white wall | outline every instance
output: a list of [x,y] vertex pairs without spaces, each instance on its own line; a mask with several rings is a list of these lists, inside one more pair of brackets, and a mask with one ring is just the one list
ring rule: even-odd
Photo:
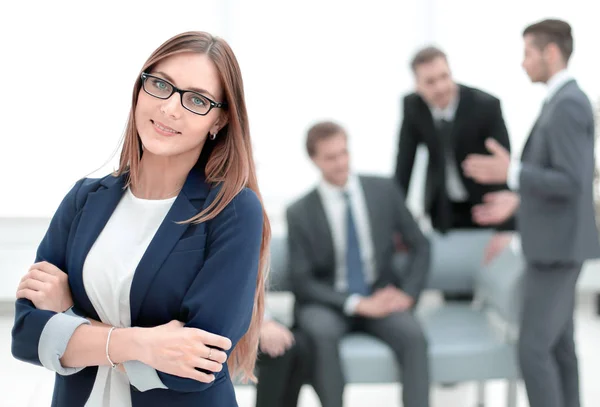
[[[317,119],[332,118],[349,128],[356,169],[385,174],[391,173],[394,160],[400,95],[411,88],[411,78],[406,67],[428,17],[415,1],[398,4],[381,0],[372,1],[368,7],[340,2],[305,1],[296,5],[272,1],[230,1],[174,2],[110,2],[96,6],[67,2],[47,4],[41,1],[34,2],[37,13],[31,13],[32,3],[10,2],[1,6],[0,13],[14,16],[0,28],[0,34],[14,63],[1,65],[0,78],[11,78],[4,85],[11,97],[0,100],[2,111],[9,112],[11,119],[4,122],[9,154],[0,163],[0,172],[6,175],[19,170],[19,177],[2,177],[2,191],[11,191],[10,198],[0,200],[0,215],[9,217],[50,216],[67,190],[77,179],[94,171],[108,161],[119,142],[128,112],[131,88],[142,63],[153,49],[176,32],[192,29],[208,30],[227,39],[237,53],[244,76],[260,182],[268,209],[276,217],[287,202],[314,182],[316,174],[304,151],[304,131]],[[110,171],[116,159],[93,175]],[[66,4],[70,9],[75,19],[65,17]]]
[[[25,231],[29,221],[45,223],[71,185],[79,178],[92,173],[108,161],[118,144],[128,115],[131,88],[142,63],[154,48],[173,34],[188,30],[206,30],[226,38],[238,56],[244,77],[260,184],[276,230],[281,230],[283,206],[310,187],[318,177],[304,151],[305,131],[318,119],[335,119],[348,128],[355,169],[391,176],[395,160],[401,96],[413,88],[408,62],[417,48],[433,42],[447,51],[457,80],[485,89],[500,96],[515,152],[519,152],[539,108],[544,89],[530,84],[520,66],[522,51],[521,31],[527,24],[545,17],[564,17],[574,26],[575,46],[571,69],[591,98],[600,99],[597,46],[600,30],[595,19],[599,6],[586,0],[481,2],[476,0],[419,0],[396,2],[377,0],[362,2],[308,0],[298,3],[259,0],[149,1],[107,1],[100,3],[34,0],[27,2],[4,1],[0,6],[0,43],[3,55],[0,71],[4,93],[0,101],[2,119],[0,175],[0,229],[4,228],[2,257],[12,252],[10,233],[21,224]],[[409,206],[420,213],[421,172],[416,171]],[[112,170],[116,156],[94,176]]]
[[516,154],[520,152],[541,106],[545,91],[543,85],[532,85],[520,65],[523,53],[521,32],[529,24],[545,18],[558,18],[567,20],[572,26],[574,38],[574,51],[570,63],[570,69],[593,102],[600,101],[599,59],[597,42],[600,37],[600,28],[596,18],[600,12],[599,3],[585,0],[510,0],[499,2],[468,0],[434,0],[432,23],[436,43],[447,51],[456,80],[479,87],[493,93],[501,99],[504,115]]
[[237,2],[230,21],[232,46],[236,49],[244,72],[259,176],[268,209],[276,219],[287,202],[306,191],[317,179],[317,174],[307,157],[304,145],[306,130],[317,120],[332,119],[347,127],[350,134],[350,147],[353,152],[353,165],[357,170],[390,175],[395,158],[400,94],[411,89],[411,78],[406,68],[417,43],[419,10],[416,1],[394,2],[374,0],[365,8],[364,3],[310,0],[299,3],[265,1]]
[[[187,1],[111,1],[95,2],[34,0],[30,1],[4,1],[0,6],[3,21],[0,25],[2,60],[0,67],[3,95],[0,99],[0,110],[2,114],[2,158],[0,162],[0,216],[12,217],[51,216],[64,195],[76,180],[93,172],[107,162],[118,145],[128,114],[133,84],[143,63],[153,50],[168,38],[179,32],[201,28],[222,35],[224,24],[223,6],[219,0]],[[102,170],[107,173],[112,168],[108,166]]]
[[[318,177],[304,151],[304,136],[309,125],[320,119],[335,119],[350,131],[354,165],[357,170],[388,175],[393,172],[400,115],[400,97],[413,88],[408,62],[417,47],[433,42],[447,51],[457,80],[491,91],[502,99],[505,116],[516,153],[520,150],[543,97],[543,88],[529,83],[520,66],[522,50],[521,31],[527,23],[549,16],[564,17],[573,24],[576,44],[571,68],[587,92],[596,100],[600,95],[595,41],[600,33],[594,19],[599,7],[585,0],[480,2],[476,0],[437,0],[394,2],[375,0],[368,3],[310,0],[292,4],[272,0],[180,1],[140,1],[91,3],[70,1],[49,2],[3,2],[0,13],[8,17],[0,28],[0,39],[6,58],[0,69],[6,96],[0,99],[3,116],[3,157],[0,161],[1,184],[0,217],[50,217],[65,192],[78,178],[90,174],[107,162],[119,143],[128,112],[131,88],[142,63],[156,46],[175,33],[193,29],[207,30],[226,38],[237,53],[244,76],[260,183],[268,210],[276,222],[285,204],[306,190]],[[94,175],[105,173],[114,166],[115,158]],[[418,212],[418,194],[413,195],[410,206]]]

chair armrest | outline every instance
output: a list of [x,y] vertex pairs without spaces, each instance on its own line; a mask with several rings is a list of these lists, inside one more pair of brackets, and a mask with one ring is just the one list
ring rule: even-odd
[[478,273],[475,280],[476,288],[476,298],[481,301],[485,307],[490,309],[497,313],[505,322],[513,326],[518,326],[520,318],[520,313],[522,301],[522,281],[525,268],[525,262],[521,254],[516,253],[513,248],[507,247],[504,251],[499,254],[490,264],[482,268],[480,273]]

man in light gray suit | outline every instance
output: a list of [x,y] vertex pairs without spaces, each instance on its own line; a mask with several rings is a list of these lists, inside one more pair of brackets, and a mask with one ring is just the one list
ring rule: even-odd
[[[296,302],[296,323],[312,339],[315,366],[312,384],[324,407],[342,407],[344,380],[338,349],[339,342],[347,332],[358,330],[374,335],[389,345],[395,354],[403,373],[403,407],[429,407],[429,371],[426,338],[412,311],[426,282],[430,259],[429,243],[406,207],[404,197],[393,180],[379,177],[358,176],[350,172],[346,131],[336,123],[322,121],[309,129],[306,143],[309,156],[322,173],[322,180],[318,186],[287,209],[289,253],[289,263]],[[394,238],[396,233],[402,234],[402,240],[409,249],[408,269],[401,275],[393,266]]]
[[524,293],[519,343],[519,360],[531,407],[580,407],[578,364],[574,341],[574,323],[573,319],[576,283],[583,261],[600,256],[599,239],[596,227],[593,201],[594,145],[594,117],[590,102],[566,69],[573,49],[573,40],[569,24],[559,20],[543,20],[524,29],[525,53],[523,67],[532,81],[545,83],[549,90],[540,115],[527,141],[520,161],[510,162],[509,153],[491,140],[488,147],[492,154],[488,156],[470,156],[464,164],[464,172],[480,182],[501,183],[508,181],[508,186],[515,192],[503,191],[488,196],[484,204],[474,210],[474,219],[484,225],[505,217],[518,207],[517,224],[527,268],[524,278]]

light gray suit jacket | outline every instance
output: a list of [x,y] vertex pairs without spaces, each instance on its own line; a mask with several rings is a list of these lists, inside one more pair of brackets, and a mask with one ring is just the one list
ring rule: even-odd
[[[406,206],[404,197],[398,186],[390,179],[380,177],[360,176],[359,179],[364,192],[375,254],[376,272],[375,287],[382,287],[388,284],[392,284],[400,288],[413,297],[416,301],[427,280],[430,261],[430,249],[429,242],[422,232]],[[336,266],[334,244],[323,204],[319,192],[315,189],[291,205],[287,210],[289,262],[292,283],[297,305],[310,304],[320,304],[342,311],[349,294],[336,291],[334,287]],[[395,233],[399,233],[409,250],[409,258],[407,270],[401,273],[393,267],[393,257],[395,252],[394,239]]]
[[587,97],[579,87],[574,79],[562,86],[545,105],[532,131],[523,151],[519,185],[521,200],[518,216],[518,226],[521,236],[523,252],[526,259],[531,262],[582,261],[600,256],[600,245],[595,220],[593,197],[593,178],[595,165],[594,152],[594,119],[593,110]]

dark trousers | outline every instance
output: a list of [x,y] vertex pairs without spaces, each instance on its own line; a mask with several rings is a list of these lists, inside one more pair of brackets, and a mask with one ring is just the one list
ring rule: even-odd
[[300,308],[298,314],[298,326],[310,337],[314,352],[314,371],[312,384],[321,401],[322,407],[342,407],[345,382],[341,364],[338,346],[343,336],[352,331],[362,331],[377,337],[390,346],[402,371],[403,383],[402,406],[407,407],[429,407],[429,365],[427,351],[427,342],[420,325],[411,312],[394,313],[384,318],[373,319],[350,317],[325,306],[315,305],[307,305]]
[[471,212],[473,205],[470,201],[462,202],[445,201],[448,197],[441,199],[437,199],[433,202],[431,214],[430,215],[433,228],[443,232],[454,229],[479,229],[482,227],[473,221]]
[[275,358],[263,353],[259,354],[257,362],[258,372],[258,381],[256,389],[256,407],[296,407],[299,395],[302,385],[309,380],[312,366],[311,359],[312,354],[310,350],[309,339],[298,330],[293,330],[295,340],[295,344],[283,355]]
[[529,263],[524,277],[522,313],[518,351],[520,365],[529,401],[530,407],[580,407],[578,363],[574,340],[574,313],[576,284],[582,265],[581,263],[563,263],[543,264]]

